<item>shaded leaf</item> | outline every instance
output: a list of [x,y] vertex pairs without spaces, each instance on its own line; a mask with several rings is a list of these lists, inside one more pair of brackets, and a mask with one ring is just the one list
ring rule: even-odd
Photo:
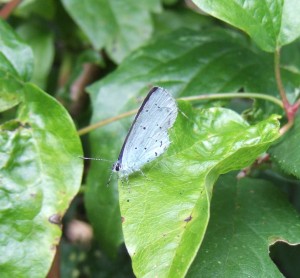
[[18,75],[22,80],[26,81],[30,79],[32,74],[33,66],[33,56],[31,48],[22,41],[18,36],[11,28],[8,24],[0,20],[0,35],[1,33],[0,40],[1,41],[0,48],[0,60],[1,64],[0,69],[5,72],[9,71],[13,75],[19,74]]
[[111,0],[97,0],[99,1],[89,0],[84,1],[76,0],[62,0],[63,3],[66,9],[77,23],[80,26],[96,49],[100,49],[104,47],[112,59],[118,63],[130,52],[134,49],[138,47],[148,39],[150,38],[153,29],[150,11],[160,11],[160,0],[150,1],[139,1],[129,0],[125,1]]
[[172,144],[164,155],[142,169],[144,176],[138,173],[129,177],[129,182],[127,186],[120,183],[119,189],[120,195],[120,207],[123,220],[123,231],[125,239],[125,243],[132,260],[134,272],[137,277],[183,277],[187,271],[194,258],[203,239],[209,218],[210,202],[214,183],[220,174],[244,167],[253,162],[258,155],[265,151],[268,147],[278,136],[279,124],[275,116],[254,126],[249,126],[239,115],[228,109],[216,108],[197,110],[193,111],[190,106],[180,105],[179,109],[187,116],[179,114],[170,136]]
[[155,31],[153,35],[158,36],[183,27],[188,28],[199,31],[204,28],[211,27],[212,25],[212,18],[198,14],[189,9],[181,8],[177,10],[165,10],[158,14],[153,14],[154,21],[154,25]]
[[23,39],[30,45],[33,51],[34,57],[34,66],[33,75],[31,81],[39,86],[39,87],[44,88],[46,84],[49,73],[53,62],[54,56],[54,42],[53,33],[39,25],[27,23],[18,28],[18,32]]
[[300,125],[300,118],[298,115],[295,120],[295,123],[291,130],[286,134],[281,139],[278,144],[275,145],[270,148],[269,152],[273,161],[279,166],[281,170],[288,174],[293,175],[299,179],[300,177],[300,152],[299,147]]
[[292,244],[300,243],[300,223],[299,215],[288,201],[285,195],[269,182],[264,180],[245,178],[238,181],[231,174],[220,178],[220,179],[215,187],[211,210],[211,219],[201,248],[191,267],[187,277],[224,277],[281,277],[283,276],[278,269],[269,256],[269,249],[271,245],[278,241],[286,241]]
[[0,196],[1,209],[0,218],[1,231],[0,246],[0,252],[5,255],[0,258],[1,272],[2,277],[45,277],[51,265],[61,234],[60,221],[70,202],[79,189],[83,167],[82,160],[77,157],[82,153],[80,142],[73,123],[71,119],[62,106],[55,101],[48,95],[31,84],[25,84],[23,88],[23,95],[17,118],[0,126],[0,181],[1,185]]
[[24,0],[19,4],[14,13],[18,16],[26,18],[30,18],[31,16],[36,15],[44,18],[49,20],[53,18],[55,13],[56,7],[55,0],[42,0],[44,1],[36,0]]
[[135,277],[133,274],[130,262],[130,258],[126,252],[125,245],[114,260],[109,260],[102,252],[101,248],[93,241],[91,247],[87,248],[82,247],[77,245],[71,244],[65,240],[62,240],[61,249],[61,255],[62,259],[61,264],[61,277],[74,277],[75,269],[77,277],[82,277],[86,276],[93,277],[104,277],[127,278]]
[[300,4],[297,0],[275,1],[267,1],[253,0],[239,1],[235,0],[223,1],[197,0],[192,0],[199,8],[215,17],[220,19],[248,33],[253,40],[265,51],[273,52],[278,48],[292,42],[293,41],[300,36],[300,21],[299,17],[300,9]]

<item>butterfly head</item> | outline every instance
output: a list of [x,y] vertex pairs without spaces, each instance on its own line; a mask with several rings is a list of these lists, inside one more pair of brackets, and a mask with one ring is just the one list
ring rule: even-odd
[[113,164],[112,171],[117,172],[119,172],[121,169],[121,163],[119,160],[117,161]]

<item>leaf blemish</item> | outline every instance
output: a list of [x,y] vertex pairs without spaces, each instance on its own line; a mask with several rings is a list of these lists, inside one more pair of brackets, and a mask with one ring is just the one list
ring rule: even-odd
[[49,222],[53,224],[60,225],[61,223],[61,215],[59,214],[54,214],[52,215],[48,218]]
[[190,222],[192,220],[192,216],[191,215],[183,220],[186,222]]

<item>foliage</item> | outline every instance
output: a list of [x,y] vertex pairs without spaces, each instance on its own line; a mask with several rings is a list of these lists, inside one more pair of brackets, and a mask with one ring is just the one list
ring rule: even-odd
[[[290,253],[299,254],[300,229],[299,158],[298,134],[300,127],[297,115],[300,81],[299,50],[300,22],[298,18],[300,6],[296,1],[209,1],[205,0],[181,1],[53,0],[13,0],[0,6],[0,111],[0,252],[0,277],[45,277],[51,268],[52,275],[66,277],[245,277],[296,277],[300,276],[298,264],[284,258]],[[175,124],[169,131],[171,145],[163,155],[144,166],[141,173],[132,173],[127,181],[119,181],[111,173],[111,165],[116,159],[130,126],[134,112],[151,87],[156,85],[166,88],[177,100],[179,111]],[[85,156],[109,161],[83,161],[83,152]],[[61,254],[53,260],[58,249]]]

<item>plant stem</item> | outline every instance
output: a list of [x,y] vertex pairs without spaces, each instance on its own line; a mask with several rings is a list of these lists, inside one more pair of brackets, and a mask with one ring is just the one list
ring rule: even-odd
[[300,105],[300,100],[296,101],[294,104],[290,104],[286,96],[286,93],[284,89],[281,77],[280,66],[280,50],[279,48],[275,51],[274,56],[274,62],[275,76],[277,84],[278,89],[281,97],[284,108],[288,121],[280,130],[281,135],[285,133],[292,127],[294,123],[294,119]]
[[274,54],[274,60],[275,76],[277,84],[278,89],[283,103],[285,110],[289,105],[290,107],[290,104],[286,96],[286,94],[283,85],[281,77],[280,66],[280,49],[277,49]]
[[92,131],[97,128],[104,126],[108,124],[129,116],[133,115],[137,113],[138,109],[134,109],[134,110],[129,111],[118,115],[104,120],[98,122],[94,124],[88,126],[79,130],[78,131],[78,135],[81,136],[91,131]]
[[270,101],[279,106],[281,107],[279,108],[284,108],[283,103],[278,99],[272,96],[264,94],[254,93],[221,93],[219,94],[212,94],[195,96],[185,97],[179,98],[178,100],[194,101],[199,100],[204,100],[221,99],[240,98],[253,98],[266,100]]
[[[256,93],[220,93],[218,94],[209,94],[197,96],[194,96],[178,98],[178,100],[194,101],[201,100],[223,99],[236,98],[255,98],[262,99],[270,101],[279,106],[283,109],[283,103],[278,99],[272,96]],[[86,134],[98,128],[126,117],[133,115],[137,113],[138,109],[135,109],[118,115],[98,122],[94,124],[88,126],[79,130],[78,131],[78,135],[81,136]]]

